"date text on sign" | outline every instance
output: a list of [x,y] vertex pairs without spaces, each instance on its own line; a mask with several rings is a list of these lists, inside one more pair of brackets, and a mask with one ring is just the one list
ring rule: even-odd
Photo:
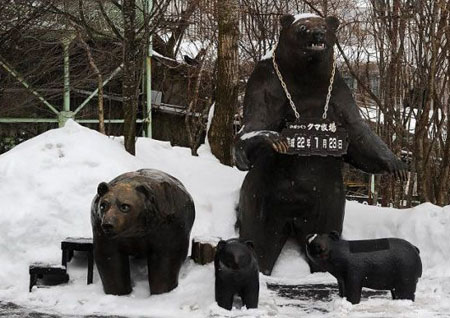
[[299,122],[288,123],[286,128],[280,133],[288,139],[289,147],[287,154],[294,154],[302,156],[334,156],[338,157],[346,154],[348,146],[348,135],[345,129],[336,125],[334,122],[326,122],[303,121]]

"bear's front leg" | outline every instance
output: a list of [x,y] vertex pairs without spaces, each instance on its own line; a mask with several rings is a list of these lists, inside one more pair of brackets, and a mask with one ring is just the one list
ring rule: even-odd
[[175,253],[173,254],[169,252],[171,251],[167,251],[163,253],[154,252],[148,255],[148,278],[150,290],[151,294],[159,294],[171,291],[178,286],[178,275],[182,264],[185,258],[180,258],[180,256]]
[[348,299],[346,300],[350,302],[353,304],[357,304],[360,302],[362,289],[362,284],[361,279],[358,274],[354,273],[355,274],[349,274],[350,277],[347,277],[344,282],[344,296]]
[[241,296],[243,304],[249,309],[250,308],[257,308],[258,306],[259,294],[259,283],[258,278],[251,279],[251,283],[244,287],[242,291],[240,296]]
[[288,151],[289,145],[286,138],[276,131],[264,130],[260,130],[256,131],[252,131],[245,133],[238,137],[237,141],[235,144],[235,151],[234,153],[236,166],[241,170],[246,171],[252,168],[256,161],[269,155],[273,155],[273,152],[284,154]]
[[216,276],[215,287],[215,299],[218,305],[219,306],[225,309],[230,310],[232,309],[234,294],[235,294],[235,290],[228,282],[228,284],[223,281],[219,278],[219,280]]
[[338,279],[339,296],[342,298],[345,297],[345,284],[343,279]]
[[132,290],[131,285],[129,261],[128,255],[121,254],[118,249],[108,244],[94,244],[94,256],[96,265],[101,278],[104,291],[106,294],[119,295],[125,295],[131,293]]

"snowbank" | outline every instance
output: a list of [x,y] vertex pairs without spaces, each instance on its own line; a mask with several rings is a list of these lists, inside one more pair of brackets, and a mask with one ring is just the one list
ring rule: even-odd
[[[120,138],[110,138],[70,121],[63,128],[49,131],[18,146],[0,157],[0,201],[2,205],[0,224],[0,299],[50,312],[65,314],[111,314],[131,316],[174,317],[238,316],[243,317],[261,316],[294,317],[304,312],[297,308],[282,305],[284,300],[266,288],[265,282],[287,283],[334,282],[328,274],[310,274],[306,263],[300,256],[296,244],[290,241],[284,249],[271,278],[261,276],[260,308],[256,310],[234,310],[230,313],[225,312],[214,304],[214,274],[212,265],[200,266],[187,261],[181,272],[179,287],[167,294],[149,297],[145,263],[134,261],[133,271],[134,289],[132,295],[119,297],[104,295],[97,272],[94,270],[94,284],[86,286],[86,259],[76,258],[68,264],[70,283],[46,289],[41,287],[28,294],[28,264],[37,261],[59,263],[61,259],[60,241],[68,236],[91,236],[90,217],[90,204],[99,182],[110,180],[121,173],[142,168],[157,168],[173,175],[182,181],[195,201],[197,215],[192,232],[193,236],[216,236],[224,238],[234,237],[235,209],[241,184],[245,174],[236,169],[221,165],[209,152],[207,147],[199,148],[200,157],[191,157],[189,148],[171,147],[169,143],[140,138],[137,143],[137,156],[132,156],[125,152]],[[427,312],[444,312],[450,308],[448,301],[438,306],[436,301],[449,296],[450,290],[443,282],[449,282],[450,270],[448,235],[450,207],[441,208],[428,203],[409,210],[379,208],[348,202],[343,235],[348,239],[374,238],[394,236],[406,238],[420,248],[424,267],[424,278],[415,305],[396,302],[393,306],[390,300],[369,300],[362,307],[354,306],[349,311],[348,304],[337,298],[335,302],[322,304],[327,311],[343,313],[354,312],[355,318],[364,310],[379,312],[388,305],[401,312],[422,312],[419,304],[431,303]],[[318,312],[317,317],[326,316],[324,312]]]

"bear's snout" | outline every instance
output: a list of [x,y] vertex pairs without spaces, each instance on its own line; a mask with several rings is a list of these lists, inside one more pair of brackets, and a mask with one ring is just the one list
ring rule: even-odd
[[315,43],[320,43],[324,42],[325,38],[325,34],[324,30],[320,29],[314,29],[313,31],[312,29],[312,33],[313,39],[317,42]]
[[115,233],[115,226],[113,220],[109,219],[105,219],[107,220],[103,220],[101,224],[102,229],[106,235],[111,235]]
[[112,232],[114,228],[113,224],[109,223],[102,223],[102,229],[106,232]]
[[326,248],[325,244],[321,244],[321,242],[312,242],[309,246],[309,252],[311,255],[316,257],[319,256],[323,258],[327,256],[327,246]]

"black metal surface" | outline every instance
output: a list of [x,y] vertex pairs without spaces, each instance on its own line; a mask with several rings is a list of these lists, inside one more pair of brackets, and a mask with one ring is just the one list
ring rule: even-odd
[[[338,288],[337,284],[313,284],[291,285],[268,284],[268,289],[277,292],[278,295],[289,299],[293,299],[307,301],[315,300],[316,301],[331,301],[333,296],[338,296]],[[367,289],[362,289],[362,298],[369,298],[373,297],[386,298],[390,298],[390,294],[389,291],[379,291]]]
[[107,315],[88,315],[84,316],[80,315],[61,315],[45,313],[40,311],[20,306],[10,302],[4,302],[0,301],[0,317],[17,318],[75,318],[79,317],[92,318],[126,318],[125,316]]

